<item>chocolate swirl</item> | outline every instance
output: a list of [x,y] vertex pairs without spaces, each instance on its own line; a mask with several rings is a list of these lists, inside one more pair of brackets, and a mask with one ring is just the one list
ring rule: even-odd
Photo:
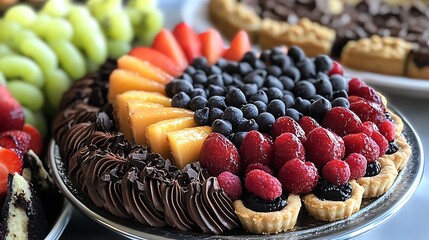
[[86,193],[85,182],[89,165],[92,160],[95,159],[97,152],[96,153],[97,148],[92,145],[88,146],[85,146],[80,149],[70,158],[68,166],[68,175],[73,185],[79,190]]
[[74,125],[62,139],[60,139],[59,146],[60,153],[66,158],[64,159],[70,159],[71,156],[78,150],[85,145],[86,145],[86,141],[89,135],[90,136],[93,132],[97,131],[94,123],[90,123],[86,122],[87,123],[81,123]]

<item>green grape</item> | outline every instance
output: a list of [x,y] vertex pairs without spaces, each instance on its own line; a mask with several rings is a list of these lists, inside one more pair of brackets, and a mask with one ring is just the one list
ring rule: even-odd
[[49,45],[56,54],[58,58],[61,68],[74,80],[82,78],[87,72],[86,64],[85,59],[82,54],[72,43],[68,41],[61,40],[57,41],[48,42]]
[[0,58],[3,57],[12,55],[16,55],[17,54],[6,45],[4,44],[0,44]]
[[35,121],[35,122],[34,126],[38,129],[42,136],[42,137],[46,137],[46,136],[48,132],[47,123],[46,119],[44,115],[41,111],[34,113]]
[[68,76],[63,70],[59,69],[55,69],[55,70],[46,75],[44,88],[44,92],[48,102],[52,106],[56,109],[58,109],[59,104],[65,91],[67,91],[71,84],[71,81]]
[[43,73],[47,73],[54,69],[58,67],[58,59],[55,53],[46,43],[41,40],[37,38],[30,38],[23,41],[20,45],[20,52],[25,55],[32,58],[40,67]]
[[11,36],[12,36],[17,32],[21,30],[22,28],[19,24],[13,21],[9,21],[2,19],[0,19],[0,27],[1,31],[0,38],[0,42],[9,45],[12,40],[11,41]]
[[44,5],[42,9],[38,12],[49,15],[53,17],[62,18],[67,16],[70,10],[71,4],[70,0],[48,0]]
[[40,37],[41,37],[45,36],[45,32],[50,29],[48,29],[49,23],[54,19],[50,16],[45,14],[39,14],[38,16],[29,28],[31,30],[35,33]]
[[107,44],[109,51],[109,58],[117,59],[118,58],[122,56],[127,54],[131,49],[132,47],[130,42],[124,41],[108,40]]
[[88,70],[89,73],[93,73],[98,71],[99,70],[100,64],[95,63],[88,59],[86,63]]
[[14,97],[16,99],[24,106],[33,111],[40,111],[44,103],[44,96],[41,90],[35,86],[29,83],[19,80],[9,80],[7,84],[7,87]]
[[73,35],[73,29],[71,25],[67,20],[59,18],[57,18],[53,19],[48,23],[46,31],[44,33],[43,38],[48,41],[63,40],[71,40],[71,39]]
[[123,41],[127,41],[129,42],[133,40],[134,36],[133,27],[129,18],[125,11],[119,11],[119,12],[109,15],[103,23],[104,29],[107,36],[109,38],[113,40]]
[[22,106],[24,115],[25,117],[25,123],[32,124],[30,125],[35,126],[36,124],[36,119],[35,115],[31,110],[24,106]]
[[88,58],[95,63],[100,64],[104,63],[107,59],[107,45],[105,37],[97,21],[88,13],[86,9],[79,8],[73,7],[69,15],[69,20],[73,27],[74,32],[73,43],[77,43],[84,52],[87,57]]
[[156,8],[157,1],[155,0],[129,0],[127,6],[131,8],[134,8],[140,11],[141,12],[150,12]]
[[6,79],[2,72],[0,72],[0,85],[6,85]]
[[25,27],[29,27],[32,23],[37,17],[37,13],[31,7],[27,5],[20,4],[12,7],[7,11],[4,17],[7,20],[11,20],[16,22],[20,24]]
[[143,20],[140,27],[143,31],[144,32],[158,32],[162,29],[163,25],[164,17],[162,12],[158,9],[155,9],[150,12],[144,15]]
[[158,33],[159,32],[145,32],[141,34],[140,34],[137,36],[138,42],[140,45],[145,46],[151,46],[153,42],[154,39]]
[[102,21],[108,16],[122,9],[122,0],[89,0],[87,3],[88,8],[90,9],[91,13],[98,21]]
[[16,32],[12,35],[13,46],[19,51],[20,45],[21,45],[23,41],[25,41],[29,39],[39,39],[37,35],[33,32],[30,30],[23,29],[23,30]]
[[9,56],[0,58],[0,72],[3,72],[4,76],[8,79],[21,79],[38,87],[43,87],[44,80],[42,72],[38,65],[31,59],[27,57],[16,55],[12,55],[14,56]]
[[138,26],[142,19],[143,14],[138,11],[137,9],[126,6],[125,9],[126,12],[130,19],[131,23],[133,26],[134,27]]

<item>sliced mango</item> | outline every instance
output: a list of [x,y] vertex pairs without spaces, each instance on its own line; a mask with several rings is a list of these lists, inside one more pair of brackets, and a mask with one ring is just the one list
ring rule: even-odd
[[165,85],[172,81],[173,79],[174,78],[159,68],[146,61],[141,60],[133,56],[128,55],[124,55],[118,59],[118,68],[137,73],[141,76],[155,81]]

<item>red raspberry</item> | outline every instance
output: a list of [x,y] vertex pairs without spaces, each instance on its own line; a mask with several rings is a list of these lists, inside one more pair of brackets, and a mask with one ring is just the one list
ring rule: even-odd
[[346,155],[348,155],[352,153],[359,153],[363,155],[367,160],[369,162],[373,162],[378,158],[380,153],[380,149],[376,142],[366,135],[367,134],[362,133],[359,133],[355,134],[350,134],[343,137],[344,143],[345,145]]
[[375,103],[370,102],[366,101],[356,101],[358,102],[351,103],[350,106],[350,110],[351,110],[356,113],[356,115],[360,118],[362,122],[369,121],[373,122],[377,124],[387,119],[386,118],[386,117],[383,110],[380,107],[380,106]]
[[306,137],[310,131],[311,132],[314,129],[318,127],[320,127],[319,123],[314,119],[308,116],[303,116],[299,121],[299,123],[302,128],[306,134]]
[[202,167],[207,169],[211,176],[217,176],[221,173],[225,171],[229,171],[234,174],[238,174],[240,171],[240,157],[237,149],[233,143],[221,134],[217,133],[211,133],[205,140],[202,146],[200,154],[200,162]]
[[232,201],[239,199],[242,193],[242,186],[240,178],[232,173],[228,171],[225,171],[218,175],[217,178],[219,185],[227,195]]
[[307,140],[304,144],[306,155],[307,160],[311,161],[318,167],[322,167],[328,162],[333,159],[343,159],[345,152],[345,147],[343,139],[334,133],[322,127],[318,127],[310,132],[307,137]]
[[376,142],[380,149],[379,157],[385,154],[389,147],[389,143],[387,139],[379,132],[378,131],[374,131],[371,136],[372,139]]
[[241,158],[243,169],[246,169],[249,164],[256,163],[260,163],[270,167],[273,148],[273,144],[271,139],[266,137],[262,134],[255,130],[251,130],[253,131],[248,132],[244,138],[241,145],[239,150]]
[[336,159],[329,161],[322,169],[322,177],[326,180],[332,184],[339,186],[340,186],[348,182],[350,178],[351,172],[350,174],[350,169],[348,164],[341,160]]
[[366,86],[368,85],[359,78],[352,78],[349,82],[349,96],[350,96],[354,95],[359,96],[359,92],[361,88]]
[[372,87],[368,86],[364,86],[360,88],[357,95],[371,102],[373,102],[383,107],[382,102],[380,97],[377,93]]
[[268,200],[273,200],[281,196],[282,192],[282,186],[278,179],[262,170],[256,169],[251,171],[246,175],[245,182],[245,186],[248,192],[250,192],[263,199]]
[[245,175],[246,175],[251,171],[257,169],[262,170],[266,172],[271,175],[274,175],[273,170],[267,166],[260,163],[255,163],[248,165],[248,166],[245,171]]
[[285,116],[278,118],[273,125],[272,131],[271,134],[273,136],[274,140],[282,134],[287,132],[290,133],[294,134],[296,136],[303,142],[306,140],[306,135],[304,131],[298,123],[292,118],[288,116]]
[[340,136],[342,136],[353,133],[358,133],[363,130],[363,126],[361,121],[357,115],[349,109],[342,107],[335,107],[329,111],[325,114],[322,122],[322,126],[331,130]]
[[338,74],[342,76],[344,75],[344,71],[343,67],[338,63],[339,62],[333,61],[333,66],[329,73],[327,74],[330,76],[335,75],[333,74]]
[[381,134],[390,142],[394,140],[395,136],[395,124],[392,122],[388,120],[384,120],[384,121],[378,124],[378,127]]
[[272,163],[273,169],[279,169],[288,161],[294,159],[298,159],[304,161],[305,159],[305,152],[304,147],[299,139],[294,134],[290,133],[284,133],[275,140],[274,145],[273,161]]
[[350,179],[356,179],[364,176],[366,173],[367,166],[367,162],[366,158],[362,155],[358,153],[351,153],[345,160],[345,162],[349,165],[350,171]]
[[[27,133],[23,131],[19,130],[8,130],[10,131],[5,131],[0,134],[0,144],[6,144],[4,146],[4,147],[8,147],[12,150],[16,152],[19,156],[23,156],[28,152],[30,148],[31,136]],[[13,147],[12,142],[13,140],[14,145]]]
[[360,101],[364,101],[366,100],[358,96],[352,95],[353,96],[349,96],[348,99],[348,100],[350,104],[356,102]]
[[375,124],[375,123],[368,121],[367,121],[363,123],[363,130],[362,132],[366,134],[368,136],[372,136],[372,133],[375,131],[379,131],[378,127]]
[[314,189],[318,182],[319,176],[317,169],[312,162],[305,161],[305,162],[298,159],[294,159],[285,163],[281,168],[278,173],[278,177],[283,186],[289,193],[296,194],[302,194],[310,192]]

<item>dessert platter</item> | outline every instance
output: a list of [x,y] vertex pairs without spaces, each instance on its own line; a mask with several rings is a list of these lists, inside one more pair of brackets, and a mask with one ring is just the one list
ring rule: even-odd
[[99,223],[125,236],[133,238],[258,238],[269,233],[272,238],[336,237],[341,238],[357,236],[380,224],[400,209],[415,191],[422,176],[423,166],[423,153],[419,138],[407,121],[387,103],[386,98],[358,78],[347,76],[340,64],[323,54],[309,59],[301,48],[281,46],[259,52],[252,52],[251,37],[244,31],[238,31],[227,48],[219,32],[211,28],[198,34],[188,24],[181,22],[173,30],[163,29],[156,35],[151,47],[135,47],[127,54],[103,64],[98,72],[90,74],[75,82],[64,94],[52,125],[53,137],[49,150],[49,162],[57,185],[74,206]]

